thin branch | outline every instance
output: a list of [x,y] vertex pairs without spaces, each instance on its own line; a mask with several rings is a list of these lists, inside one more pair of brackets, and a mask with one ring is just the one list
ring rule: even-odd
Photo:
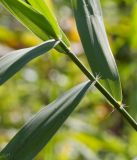
[[64,44],[61,40],[60,45],[63,49],[64,51],[70,58],[78,67],[87,77],[92,82],[96,81],[95,86],[105,97],[114,107],[115,108],[116,108],[119,113],[124,116],[124,117],[135,130],[137,131],[137,122],[132,117],[125,109],[123,106],[123,104],[118,103],[110,94],[97,80],[87,69],[82,63],[75,55],[75,54],[70,51],[65,44]]

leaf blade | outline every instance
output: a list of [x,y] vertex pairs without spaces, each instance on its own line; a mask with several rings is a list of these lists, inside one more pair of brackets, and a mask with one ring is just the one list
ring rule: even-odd
[[[44,108],[38,113],[25,125],[2,151],[1,154],[4,155],[9,155],[10,160],[11,159],[18,160],[18,159],[23,160],[29,160],[34,158],[35,156],[48,142],[67,118],[79,103],[85,94],[88,89],[91,85],[91,82],[88,81],[81,84],[75,87],[67,92],[61,97],[59,98],[55,101]],[[92,86],[94,85],[93,83]]]
[[59,41],[57,41],[53,39],[54,40],[49,40],[41,44],[34,47],[32,47],[15,51],[12,52],[0,58],[0,85],[2,84],[15,74],[18,71],[27,63],[33,59],[47,52],[53,48],[58,45]]
[[[62,39],[62,41],[66,44],[69,49],[70,47],[70,43],[68,39],[59,26],[57,21],[53,14],[44,1],[40,1],[40,7],[35,4],[36,1],[32,1],[35,8],[34,8],[30,5],[28,3],[24,2],[21,0],[0,0],[0,1],[9,12],[15,16],[18,21],[19,21],[27,28],[37,36],[44,41],[45,41],[52,38],[60,40]],[[55,49],[60,52],[64,52],[64,51],[59,44]],[[37,4],[39,4],[38,1]],[[44,3],[44,8],[43,6]],[[42,5],[42,10],[41,8]]]
[[[38,0],[40,1],[32,0],[28,0],[29,4],[31,4],[33,8],[37,10],[39,12],[45,17],[49,20],[50,24],[54,27],[52,28],[57,28],[57,30],[59,30],[61,36],[61,40],[65,43],[68,48],[70,48],[70,43],[68,39],[62,30],[59,26],[59,25],[55,16],[54,15],[54,14],[49,7],[45,0]],[[57,49],[62,52],[62,49],[58,47]]]
[[51,27],[52,25],[54,29],[55,27],[55,30],[58,30],[58,34],[60,32],[60,28],[56,19],[52,12],[44,0],[38,0],[40,1],[32,0],[28,0],[28,1],[32,6],[32,7],[38,11],[47,19],[48,19],[49,23],[50,21]]
[[94,75],[95,76],[99,74],[101,76],[101,80],[100,81],[102,84],[108,91],[116,100],[121,102],[122,100],[122,95],[120,79],[117,67],[113,56],[110,48],[105,29],[103,21],[101,8],[99,0],[72,0],[72,3],[78,31],[85,51],[89,64]]
[[22,23],[29,29],[33,32],[44,41],[52,37],[56,38],[60,38],[60,29],[58,27],[54,28],[51,24],[49,20],[41,14],[39,13],[28,4],[20,0],[0,0],[0,1],[5,7],[6,8]]

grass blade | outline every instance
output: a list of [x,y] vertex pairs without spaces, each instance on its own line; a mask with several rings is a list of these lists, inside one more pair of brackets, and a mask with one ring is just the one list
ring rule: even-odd
[[[54,14],[51,10],[46,2],[46,0],[38,0],[40,1],[32,0],[28,0],[29,4],[31,4],[34,9],[36,10],[46,18],[48,19],[50,23],[55,29],[60,31],[62,41],[65,43],[68,48],[70,47],[70,43],[68,39],[62,30],[59,26],[59,25],[55,16],[54,15]],[[58,47],[57,49],[62,52],[62,49]]]
[[57,23],[53,25],[53,22],[51,25],[51,21],[45,17],[41,14],[39,13],[28,4],[27,3],[22,1],[23,0],[0,0],[0,1],[14,16],[28,28],[44,41],[50,38],[61,38],[60,32],[60,28],[58,27]]
[[39,45],[34,47],[28,48],[23,49],[11,52],[8,54],[0,58],[0,84],[2,84],[15,74],[18,71],[27,63],[33,59],[47,52],[56,46],[59,42],[55,40],[49,40]]
[[[43,0],[37,1],[29,0],[33,6],[21,0],[0,0],[0,1],[6,8],[9,11],[23,24],[41,39],[44,41],[45,41],[52,38],[62,40],[66,44],[69,49],[70,47],[70,43],[66,36],[63,32],[59,26],[57,21],[54,15]],[[63,52],[63,51],[59,44],[56,48],[59,52]]]
[[93,72],[94,76],[98,75],[102,76],[100,81],[102,84],[116,100],[121,102],[122,101],[122,97],[120,80],[116,64],[110,48],[105,29],[102,16],[102,13],[99,0],[72,0],[76,22],[79,34],[80,35],[84,50],[91,68]]
[[39,1],[33,0],[28,0],[28,1],[32,6],[35,10],[39,11],[46,19],[48,19],[49,22],[54,29],[58,31],[59,34],[60,32],[60,28],[56,19],[50,8],[48,6],[44,0],[37,0]]
[[[6,147],[2,150],[1,155],[6,156],[7,156],[7,159],[22,160],[29,160],[34,158],[38,153],[48,142],[53,136],[59,128],[79,103],[83,97],[87,90],[91,85],[91,82],[88,81],[81,84],[72,89],[67,92],[62,96],[44,108],[31,119],[15,136]],[[93,83],[92,86],[94,85]]]

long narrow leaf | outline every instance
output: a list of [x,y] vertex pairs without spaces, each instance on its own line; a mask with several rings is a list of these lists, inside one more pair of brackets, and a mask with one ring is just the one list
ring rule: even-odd
[[33,59],[37,57],[46,52],[47,52],[56,46],[59,42],[55,40],[49,40],[37,46],[29,48],[17,50],[17,51],[10,52],[10,53],[0,58],[0,84],[2,84],[12,76],[18,71],[27,63]]
[[[46,2],[46,0],[37,0],[39,1],[33,0],[26,0],[30,3],[28,4],[31,4],[34,9],[41,13],[44,17],[48,19],[51,25],[58,30],[58,28],[60,28],[60,32],[62,41],[69,47],[70,47],[70,43],[66,36],[62,30],[59,26],[56,18]],[[59,45],[57,49],[60,51],[62,51],[60,47],[59,49]]]
[[47,5],[45,1],[43,0],[37,0],[39,1],[33,0],[28,0],[28,1],[32,6],[35,10],[39,11],[47,20],[48,18],[49,23],[50,21],[51,26],[53,26],[53,28],[56,28],[54,29],[60,31],[60,28],[56,19],[49,7]]
[[116,100],[120,101],[121,102],[122,101],[122,97],[120,80],[116,64],[110,48],[105,29],[102,16],[102,13],[99,0],[72,0],[77,27],[80,35],[84,50],[91,68],[95,76],[99,74],[101,77],[101,82],[104,86]]
[[[9,11],[23,24],[35,34],[41,39],[44,41],[45,41],[52,38],[56,39],[60,39],[69,47],[70,47],[70,43],[66,36],[60,28],[56,19],[44,1],[34,1],[33,3],[33,7],[25,2],[21,0],[0,0],[0,1],[6,8]],[[56,47],[56,48],[59,52],[63,52],[62,48],[59,46]],[[36,2],[38,6],[37,8],[34,2]],[[43,8],[41,8],[43,4],[44,4]],[[36,8],[33,8],[34,7]]]
[[12,14],[28,28],[33,32],[39,37],[45,41],[46,40],[52,37],[53,38],[60,38],[60,27],[59,29],[57,22],[56,24],[54,20],[55,25],[51,24],[49,19],[45,17],[41,14],[35,10],[28,4],[24,2],[21,0],[0,0],[0,1]]
[[[38,153],[48,142],[53,136],[59,128],[71,113],[79,103],[83,97],[87,90],[91,85],[91,82],[88,81],[79,85],[67,92],[62,96],[55,101],[44,108],[31,119],[15,136],[6,147],[2,150],[1,155],[6,156],[8,160],[30,160],[34,158]],[[94,85],[93,83],[92,86]]]

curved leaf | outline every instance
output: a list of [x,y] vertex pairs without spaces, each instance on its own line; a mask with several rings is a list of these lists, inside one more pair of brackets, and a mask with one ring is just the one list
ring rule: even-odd
[[88,59],[88,61],[95,77],[98,73],[101,77],[100,81],[109,92],[116,100],[121,102],[122,101],[122,97],[120,80],[116,64],[110,48],[105,29],[102,16],[102,13],[99,0],[72,0],[77,27],[79,32],[85,53]]
[[0,1],[14,16],[28,28],[44,41],[52,37],[53,38],[57,38],[59,39],[61,35],[60,34],[60,28],[59,28],[57,23],[54,21],[55,24],[53,25],[50,20],[46,17],[45,17],[34,9],[28,4],[27,3],[22,1],[23,0],[0,0]]
[[[53,14],[44,1],[45,0],[36,1],[30,0],[30,1],[33,6],[29,5],[28,3],[24,2],[21,0],[0,0],[1,3],[23,24],[41,39],[44,41],[45,41],[52,38],[61,40],[66,44],[68,48],[70,47],[70,43],[66,36],[63,32],[59,26],[57,21]],[[63,50],[59,44],[56,48],[59,52],[63,52]]]
[[43,0],[37,0],[39,1],[33,0],[28,0],[28,1],[32,6],[33,8],[39,12],[47,19],[48,19],[49,22],[53,28],[56,28],[54,29],[59,31],[57,32],[60,32],[60,28],[56,19],[49,7],[47,5],[45,1]]
[[[59,28],[61,36],[62,41],[66,44],[67,47],[70,47],[70,43],[68,39],[62,30],[59,26],[57,20],[54,15],[50,8],[48,6],[46,2],[46,0],[38,0],[40,1],[32,0],[27,0],[29,3],[30,5],[31,3],[32,7],[42,14],[45,18],[47,18],[52,26],[58,30],[58,28]],[[57,49],[62,52],[61,48],[59,48],[59,45]]]
[[60,41],[53,40],[49,40],[37,46],[29,48],[22,49],[15,51],[11,52],[8,54],[0,58],[0,84],[2,84],[11,77],[18,71],[27,63],[33,59],[37,57],[46,52],[47,52],[56,46],[59,42]]
[[[38,153],[48,142],[53,136],[59,128],[79,103],[90,86],[91,82],[88,81],[79,85],[67,92],[62,96],[55,101],[44,108],[31,119],[15,136],[6,147],[2,150],[1,155],[8,155],[7,159],[22,160],[30,160],[34,158]],[[93,83],[92,86],[94,85]]]

